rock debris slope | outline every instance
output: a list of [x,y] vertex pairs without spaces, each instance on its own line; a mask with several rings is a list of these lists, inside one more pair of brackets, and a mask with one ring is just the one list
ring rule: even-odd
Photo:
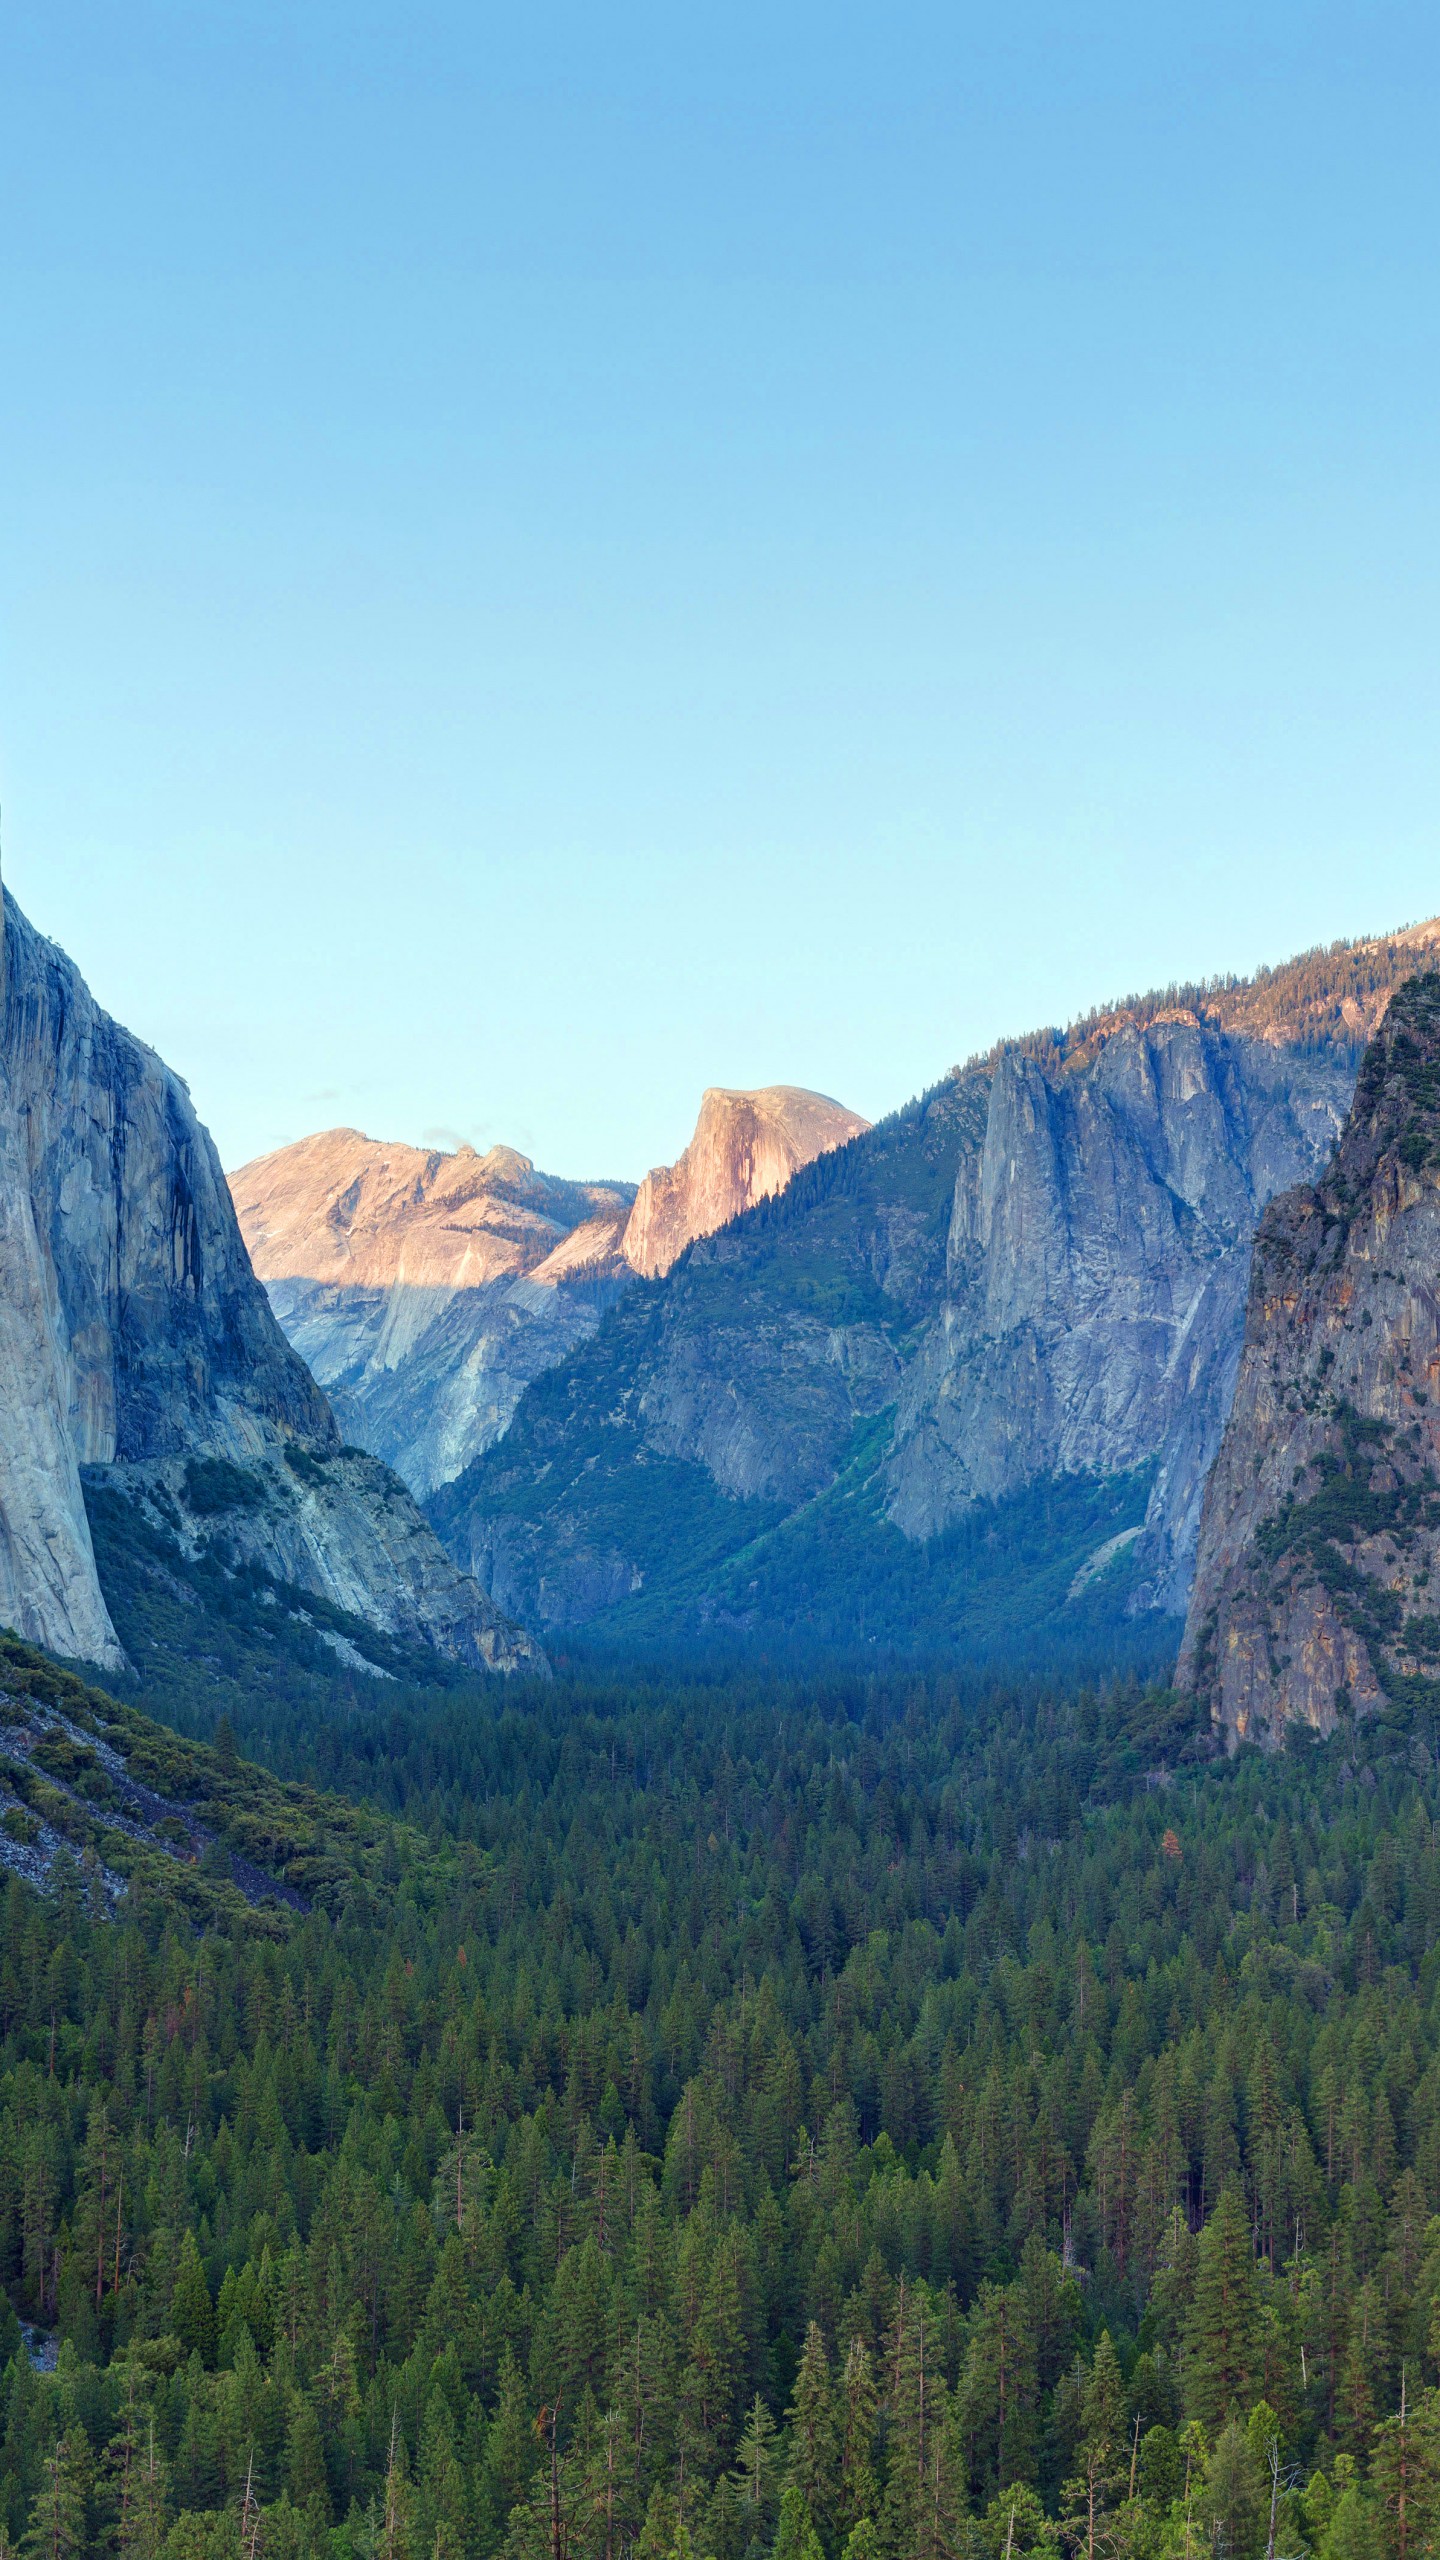
[[429,1497],[502,1436],[527,1386],[589,1336],[636,1272],[667,1268],[688,1243],[784,1185],[798,1168],[867,1125],[838,1104],[794,1087],[705,1094],[693,1141],[674,1167],[653,1171],[642,1185],[560,1181],[509,1148],[444,1152],[378,1143],[352,1130],[331,1130],[256,1159],[231,1177],[241,1229],[280,1322],[331,1396],[347,1432],[395,1466],[418,1496]]
[[1338,1151],[1319,1179],[1271,1202],[1256,1241],[1239,1378],[1220,1453],[1209,1482],[1179,1677],[1205,1698],[1228,1739],[1277,1740],[1292,1720],[1326,1734],[1341,1716],[1421,1693],[1440,1699],[1440,984],[1430,972],[1401,987],[1365,1057]]
[[[1234,1386],[1252,1236],[1267,1199],[1321,1168],[1344,1121],[1362,1048],[1397,984],[1422,965],[1440,927],[1310,955],[1251,981],[1171,991],[1002,1048],[795,1176],[785,1191],[694,1246],[662,1279],[625,1297],[590,1341],[527,1391],[506,1438],[431,1504],[446,1539],[503,1603],[542,1623],[672,1632],[706,1625],[841,1641],[1025,1644],[1038,1610],[1180,1613],[1189,1588],[1203,1487]],[[1049,1559],[1054,1590],[1015,1579],[1020,1555]]]
[[535,1652],[443,1551],[404,1487],[373,1459],[344,1450],[327,1400],[285,1338],[250,1267],[220,1164],[179,1077],[98,1007],[72,963],[3,898],[4,1019],[0,1048],[0,1352],[6,1372],[0,1407],[0,1560],[4,1614],[19,1633],[60,1652],[115,1668],[121,1659],[94,1560],[83,1493],[104,1490],[139,1506],[188,1552],[216,1542],[284,1587],[313,1592],[357,1620],[455,1659],[508,1668]]

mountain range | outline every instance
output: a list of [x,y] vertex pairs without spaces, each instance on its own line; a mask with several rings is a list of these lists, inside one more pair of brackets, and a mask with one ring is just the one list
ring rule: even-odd
[[346,1430],[397,1468],[420,1498],[433,1494],[504,1433],[527,1386],[588,1336],[633,1277],[667,1269],[688,1244],[781,1188],[800,1166],[865,1129],[865,1121],[827,1098],[787,1086],[754,1092],[708,1091],[690,1144],[674,1165],[653,1170],[641,1184],[569,1182],[538,1172],[528,1158],[507,1147],[446,1153],[377,1143],[348,1128],[326,1132],[252,1161],[231,1177],[242,1235],[286,1333],[329,1393]]
[[[599,1641],[961,1651],[971,1658],[1172,1651],[1189,1595],[1203,1493],[1235,1386],[1253,1236],[1268,1200],[1322,1170],[1346,1118],[1361,1054],[1398,985],[1428,964],[1440,924],[1305,955],[1251,979],[1169,989],[996,1048],[872,1129],[803,1095],[709,1095],[687,1156],[643,1185],[559,1185],[511,1155],[427,1158],[332,1132],[237,1175],[242,1222],[282,1319],[338,1398],[348,1427],[407,1472],[452,1553],[506,1611],[548,1634]],[[784,1120],[795,1167],[764,1155],[754,1135],[764,1113]],[[502,1265],[479,1274],[474,1229]]]
[[[244,1627],[230,1677],[246,1682],[281,1639],[309,1678],[319,1662],[363,1680],[547,1667],[538,1641],[991,1661],[1167,1660],[1190,1613],[1180,1673],[1234,1737],[1266,1718],[1327,1724],[1427,1677],[1429,1482],[1427,1385],[1407,1372],[1433,1286],[1430,999],[1440,922],[1311,954],[1254,976],[1130,999],[976,1057],[874,1128],[831,1099],[789,1086],[707,1092],[690,1146],[639,1184],[555,1178],[510,1149],[425,1151],[331,1130],[225,1176],[181,1079],[98,1007],[74,968],[0,893],[4,1010],[0,1056],[0,1617],[26,1639],[116,1673],[193,1649],[197,1609]],[[1316,1527],[1339,1501],[1354,1536]]]

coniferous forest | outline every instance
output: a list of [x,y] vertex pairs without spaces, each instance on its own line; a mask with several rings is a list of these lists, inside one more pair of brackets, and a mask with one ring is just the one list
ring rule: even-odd
[[[33,2554],[268,2555],[270,2560],[942,2560],[942,2555],[1414,2555],[1440,2543],[1440,1750],[1413,1715],[1226,1761],[1163,1687],[973,1691],[941,1681],[620,1678],[601,1670],[530,1688],[404,1693],[328,1716],[278,1707],[154,1749],[215,1825],[206,1907],[147,1888],[108,1901],[92,1851],[61,1858],[48,1894],[12,1876],[0,1910],[0,2223],[4,2546]],[[303,1816],[312,1848],[289,1861],[290,1897],[247,1906],[222,1891],[228,1839],[275,1861]]]

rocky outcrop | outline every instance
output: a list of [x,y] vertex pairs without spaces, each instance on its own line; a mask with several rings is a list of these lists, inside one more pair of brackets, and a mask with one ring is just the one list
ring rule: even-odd
[[635,1271],[652,1278],[668,1271],[690,1243],[714,1232],[763,1199],[782,1192],[801,1167],[859,1135],[871,1124],[827,1097],[787,1085],[748,1091],[706,1090],[692,1140],[673,1166],[652,1170],[640,1186],[623,1239],[624,1257]]
[[588,1335],[630,1274],[620,1244],[635,1194],[631,1185],[570,1183],[544,1175],[513,1149],[435,1151],[382,1144],[343,1128],[314,1136],[249,1163],[230,1178],[242,1233],[281,1325],[328,1392],[349,1435],[391,1463],[418,1495],[429,1495],[502,1434],[526,1385]]
[[570,1183],[538,1172],[527,1158],[508,1148],[450,1153],[377,1143],[350,1129],[325,1132],[252,1162],[231,1177],[241,1230],[283,1328],[329,1393],[348,1433],[391,1463],[422,1498],[435,1494],[503,1435],[526,1388],[588,1337],[633,1275],[668,1268],[688,1244],[784,1187],[798,1168],[868,1125],[825,1097],[777,1086],[757,1093],[707,1092],[692,1142],[675,1166],[651,1172],[643,1185]]
[[1205,1498],[1197,1564],[1178,1677],[1205,1700],[1226,1738],[1275,1742],[1293,1721],[1327,1734],[1341,1717],[1420,1693],[1440,1698],[1440,974],[1426,973],[1400,988],[1366,1054],[1338,1150],[1320,1179],[1272,1201],[1256,1237],[1238,1385]]
[[[285,1338],[251,1269],[219,1162],[180,1078],[103,1012],[68,959],[4,899],[4,1018],[0,1054],[0,1249],[5,1261],[0,1353],[8,1369],[0,1430],[0,1512],[5,1611],[18,1632],[55,1650],[115,1668],[121,1658],[101,1591],[85,1515],[81,1481],[167,1504],[181,1534],[198,1533],[243,1557],[268,1536],[289,1580],[384,1630],[419,1637],[450,1658],[499,1665],[533,1658],[533,1650],[442,1552],[404,1488],[369,1461],[347,1459],[327,1400]],[[187,1511],[183,1490],[196,1463],[212,1469],[202,1511]],[[267,1487],[284,1487],[287,1499],[262,1533]],[[291,1455],[315,1475],[290,1499]]]
[[1155,1606],[1183,1605],[1203,1488],[1233,1384],[1250,1242],[1264,1201],[1323,1161],[1335,1140],[1354,1072],[1347,1052],[1319,1056],[1218,1029],[1187,1009],[1117,1023],[1090,1049],[1053,1057],[1009,1051],[994,1063],[981,1145],[962,1153],[953,1194],[943,1307],[906,1375],[885,1472],[890,1516],[909,1537],[932,1538],[974,1499],[994,1499],[1039,1476],[1157,1469],[1145,1537],[1136,1560]]
[[1269,1197],[1320,1170],[1344,1120],[1363,1042],[1398,984],[1423,964],[1437,930],[1313,954],[1249,982],[1169,991],[1001,1050],[955,1073],[918,1104],[807,1167],[779,1195],[692,1248],[666,1278],[614,1309],[594,1339],[523,1397],[507,1438],[439,1497],[431,1510],[454,1550],[507,1605],[557,1626],[664,1607],[679,1624],[762,1624],[767,1591],[783,1588],[787,1630],[807,1573],[818,1587],[842,1552],[858,1620],[906,1577],[905,1549],[944,1552],[977,1509],[1014,1503],[1035,1487],[1114,1486],[1117,1506],[1097,1538],[1110,1570],[1088,1575],[1079,1555],[1063,1586],[1088,1608],[1101,1580],[1110,1606],[1172,1618],[1185,1608],[1205,1480],[1234,1387],[1253,1230]]

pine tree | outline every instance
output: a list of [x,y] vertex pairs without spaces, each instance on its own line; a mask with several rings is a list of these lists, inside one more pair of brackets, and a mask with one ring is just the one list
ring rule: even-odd
[[780,2449],[776,2424],[762,2398],[757,2393],[749,2409],[737,2449],[732,2477],[741,2506],[745,2545],[769,2547],[775,2528],[780,2488]]
[[1205,2507],[1213,2548],[1226,2553],[1246,2554],[1260,2549],[1267,2508],[1266,2487],[1245,2429],[1238,2420],[1230,2420],[1221,2432],[1208,2462],[1205,2485]]
[[1250,2407],[1260,2393],[1260,2302],[1248,2220],[1241,2191],[1234,2182],[1226,2188],[1200,2239],[1193,2302],[1185,2341],[1185,2394],[1188,2411],[1214,2433],[1233,2415]]
[[849,2537],[863,2521],[873,2520],[880,2500],[875,2465],[877,2397],[872,2360],[863,2339],[855,2338],[848,2351],[841,2386],[842,2405],[839,2504],[838,2511],[840,2527]]
[[937,2560],[948,2550],[963,2499],[956,2483],[947,2426],[949,2411],[934,2313],[924,2286],[906,2287],[902,2281],[885,2345],[889,2455],[889,2469],[880,2524],[882,2545],[892,2560]]
[[166,2533],[166,2470],[156,2443],[154,2414],[138,2398],[136,2366],[130,2364],[127,2375],[127,2395],[121,2425],[106,2451],[106,2466],[112,2485],[115,2548],[123,2560],[155,2560]]
[[1023,2289],[985,2285],[972,2315],[970,2338],[957,2392],[956,2420],[972,2483],[986,2497],[1013,2480],[1033,2477],[1035,2424],[1037,2404],[1036,2335]]
[[412,2503],[403,2441],[399,2436],[396,2418],[392,2415],[388,2460],[375,2545],[375,2560],[412,2560],[411,2521]]
[[1360,2286],[1349,2310],[1348,2341],[1341,2365],[1337,2398],[1337,2430],[1345,2448],[1360,2460],[1365,2456],[1377,2418],[1389,2395],[1388,2357],[1384,2307],[1377,2284],[1370,2280]]
[[1388,2519],[1395,2560],[1415,2560],[1440,2542],[1440,2392],[1426,2391],[1411,2402],[1402,2381],[1400,2409],[1375,2429],[1370,2458],[1371,2491]]
[[727,2236],[716,2246],[696,2322],[688,2367],[682,2382],[682,2411],[689,2424],[691,2455],[696,2467],[712,2475],[733,2439],[739,2391],[745,2364],[745,2343],[735,2246]]
[[1084,2393],[1079,2468],[1065,2485],[1061,2520],[1075,2549],[1090,2560],[1105,2546],[1108,2521],[1128,2486],[1129,2451],[1126,2398],[1123,2377],[1108,2330],[1101,2331]]
[[30,2528],[21,2547],[26,2560],[81,2560],[88,2548],[87,2495],[90,2460],[84,2435],[76,2428],[59,2438],[44,2464],[41,2489],[34,2506]]
[[214,2306],[193,2230],[187,2228],[181,2247],[170,2307],[170,2326],[185,2352],[198,2354],[205,2365],[213,2364],[216,2341]]
[[771,2560],[823,2560],[823,2553],[811,2514],[800,2488],[792,2480],[782,2492],[779,2522]]
[[328,2528],[333,2516],[320,2424],[312,2401],[298,2393],[293,2402],[287,2442],[286,2474],[289,2497],[319,2528]]
[[981,2525],[986,2555],[996,2555],[996,2560],[1059,2560],[1060,2545],[1058,2527],[1049,2519],[1035,2490],[1018,2482],[1001,2491],[992,2502]]
[[833,2540],[839,2521],[839,2461],[832,2382],[828,2358],[818,2324],[809,2323],[787,2418],[790,2480],[801,2490],[823,2545]]
[[1335,2504],[1321,2549],[1321,2560],[1375,2560],[1383,2547],[1380,2536],[1383,2529],[1372,2501],[1358,2482],[1352,2480]]

